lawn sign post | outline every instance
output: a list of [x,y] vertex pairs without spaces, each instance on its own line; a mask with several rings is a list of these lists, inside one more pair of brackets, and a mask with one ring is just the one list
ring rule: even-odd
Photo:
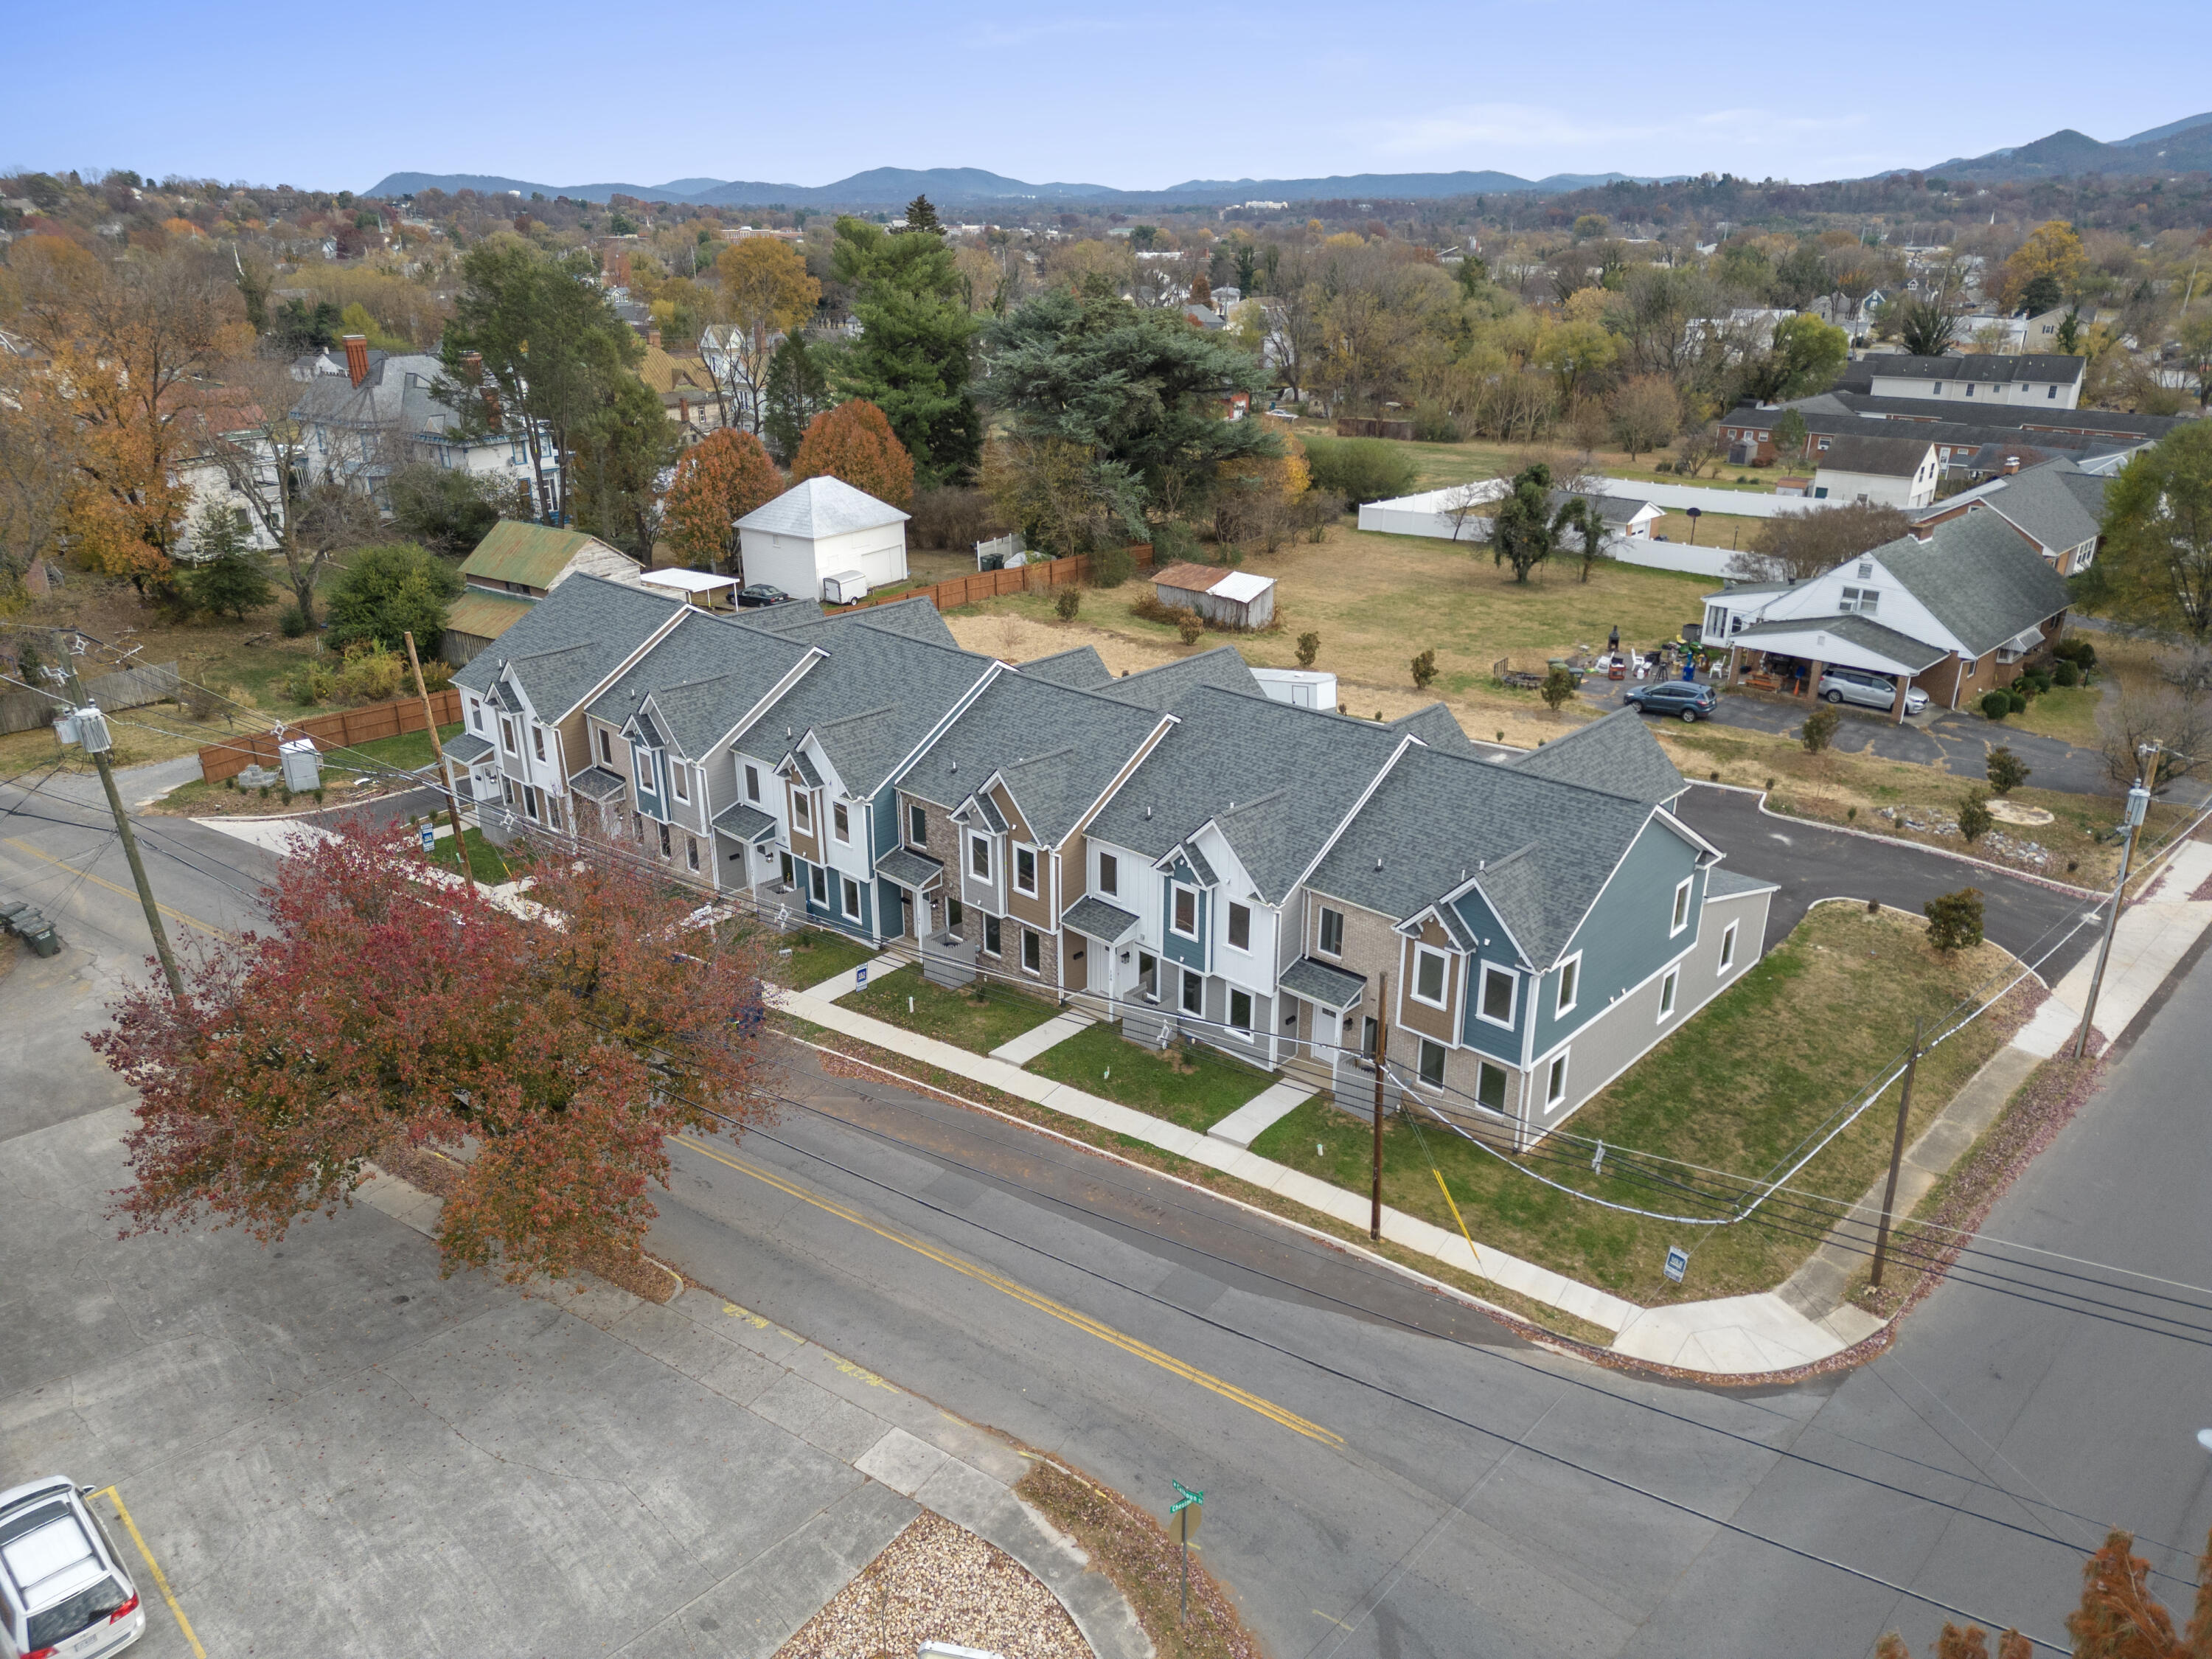
[[1170,1507],[1170,1519],[1181,1547],[1182,1571],[1179,1624],[1188,1618],[1188,1568],[1190,1536],[1198,1529],[1206,1493],[1186,1487],[1179,1481],[1170,1480],[1179,1497]]

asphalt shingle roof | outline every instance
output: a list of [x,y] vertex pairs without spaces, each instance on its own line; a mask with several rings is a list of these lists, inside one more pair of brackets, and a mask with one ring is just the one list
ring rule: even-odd
[[1511,769],[1524,775],[1572,784],[1647,804],[1663,804],[1681,793],[1686,784],[1635,709],[1623,708],[1510,761]]
[[2064,550],[2094,539],[2098,534],[2106,477],[2087,473],[2071,459],[2059,459],[2024,469],[2014,475],[1990,481],[1972,492],[1973,496],[2019,526],[2046,547]]
[[464,732],[442,744],[445,758],[466,765],[491,752],[494,747],[488,738],[474,733]]
[[1719,866],[1713,866],[1707,872],[1706,903],[1716,900],[1754,892],[1779,890],[1777,884]]
[[2005,384],[2030,381],[2069,384],[2081,379],[2086,360],[2080,356],[2051,354],[1991,354],[1968,356],[1937,356],[1884,355],[1864,359],[1864,368],[1872,378],[1900,378],[1925,382],[1971,381],[1980,384]]
[[1949,654],[1945,649],[1911,637],[1854,613],[1793,618],[1750,625],[1729,636],[1730,643],[1754,644],[1766,639],[1822,631],[1881,655],[1915,674],[1925,672]]
[[716,831],[742,842],[757,842],[771,835],[776,827],[776,821],[772,816],[746,803],[739,802],[731,805],[713,818],[712,826]]
[[657,726],[676,752],[690,759],[701,759],[806,655],[807,647],[795,641],[692,607],[649,653],[591,703],[589,714],[618,726],[633,714],[649,706],[659,714]]
[[1432,746],[1464,750],[1470,742],[1455,717],[1443,702],[1435,702],[1389,721],[1389,730],[1411,735]]
[[1068,908],[1062,919],[1065,925],[1091,938],[1109,944],[1116,943],[1139,926],[1139,918],[1095,896],[1086,895]]
[[2064,579],[2008,525],[1992,513],[1972,513],[1935,526],[1927,543],[1909,535],[1873,550],[1873,556],[1977,657],[2069,607],[2071,597]]
[[604,802],[620,799],[627,790],[626,781],[621,775],[606,768],[594,765],[578,774],[570,780],[569,785],[571,791],[595,801]]
[[454,684],[481,694],[495,684],[503,668],[509,667],[541,718],[554,723],[564,718],[685,605],[681,598],[580,574],[563,582],[454,676]]
[[1307,957],[1300,959],[1282,973],[1279,981],[1285,991],[1328,1007],[1342,1009],[1358,1007],[1364,998],[1365,976]]
[[1923,437],[1846,434],[1830,437],[1813,458],[1819,467],[1872,476],[1911,477],[1927,460],[1931,441]]
[[1212,818],[1267,902],[1280,902],[1404,738],[1387,727],[1270,701],[1255,693],[1200,685],[1188,691],[1175,705],[1179,720],[1092,822],[1090,834],[1156,861]]
[[1472,880],[1535,968],[1548,969],[1655,810],[1648,802],[1524,773],[1522,765],[1499,766],[1430,749],[1415,749],[1393,767],[1310,878],[1313,889],[1393,917],[1411,917]]
[[1019,665],[1021,672],[1025,676],[1079,689],[1101,689],[1114,678],[1094,647],[1086,645]]
[[897,883],[917,890],[926,890],[943,878],[945,870],[941,861],[903,847],[896,847],[886,853],[876,861],[875,868],[878,873]]
[[1244,660],[1233,647],[1224,645],[1194,656],[1126,676],[1101,689],[1103,696],[1163,711],[1170,711],[1191,690],[1202,685],[1256,695],[1259,687]]
[[837,478],[825,475],[807,478],[736,522],[739,530],[820,538],[905,521],[910,515]]
[[1095,693],[1022,672],[999,675],[900,778],[902,789],[945,807],[957,806],[995,772],[1002,775],[1033,835],[1045,846],[1057,846],[1159,724],[1158,714]]

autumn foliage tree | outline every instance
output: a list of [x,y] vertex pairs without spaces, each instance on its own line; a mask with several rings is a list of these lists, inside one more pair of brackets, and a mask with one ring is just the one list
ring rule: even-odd
[[439,1149],[460,1160],[435,1236],[447,1268],[497,1267],[511,1279],[541,1272],[558,1276],[605,1252],[635,1248],[656,1213],[647,1189],[668,1182],[667,1134],[763,1120],[757,1038],[764,1007],[754,948],[681,926],[696,901],[612,859],[553,857],[537,864],[527,920],[437,872],[404,842],[356,828],[283,862],[266,897],[270,930],[207,945],[191,966],[181,1002],[156,983],[126,990],[111,1006],[114,1025],[88,1039],[141,1096],[125,1144],[134,1177],[115,1212],[134,1234],[216,1220],[275,1242],[296,1221],[347,1202],[384,1148]]
[[779,238],[750,237],[723,250],[716,258],[715,270],[722,307],[734,326],[727,343],[732,385],[722,386],[726,397],[734,393],[744,405],[754,433],[761,431],[767,376],[772,352],[779,340],[811,317],[821,293],[819,280],[808,273],[803,256]]
[[[2148,1585],[2150,1562],[2132,1553],[2132,1535],[2116,1529],[2084,1565],[2082,1599],[2065,1621],[2075,1659],[2212,1659],[2212,1542],[2199,1560],[2198,1581],[2191,1619],[2185,1630],[2177,1635],[2172,1614],[2151,1595]],[[1972,1624],[1964,1631],[1946,1622],[1934,1659],[1990,1659],[1986,1632]],[[1996,1659],[2031,1659],[2034,1645],[2015,1629],[1998,1636]],[[1905,1643],[1893,1631],[1881,1638],[1875,1649],[1875,1659],[1911,1659]]]
[[678,554],[697,568],[735,568],[740,543],[734,522],[782,493],[785,483],[760,440],[749,432],[723,428],[713,432],[682,456],[663,504],[663,536]]
[[902,510],[911,506],[915,473],[910,455],[894,434],[883,410],[864,398],[852,398],[817,416],[809,424],[792,462],[791,478],[793,484],[817,476],[832,476]]

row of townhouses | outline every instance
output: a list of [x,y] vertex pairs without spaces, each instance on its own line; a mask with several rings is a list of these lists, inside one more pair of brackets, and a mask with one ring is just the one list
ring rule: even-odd
[[1771,888],[1720,869],[1720,854],[1673,811],[1685,783],[1632,711],[1607,718],[1527,755],[1479,750],[1440,704],[1385,725],[1272,702],[1232,648],[1116,678],[1089,647],[1017,667],[960,648],[931,605],[916,600],[827,617],[807,605],[716,615],[647,589],[575,574],[458,673],[465,733],[446,746],[449,781],[491,832],[606,839],[684,880],[791,921],[836,927],[915,959],[941,983],[988,976],[1101,1012],[1140,1042],[1192,1037],[1358,1101],[1372,1097],[1374,1051],[1385,1044],[1387,1085],[1526,1145],[1548,1131],[1741,973],[1760,955]]

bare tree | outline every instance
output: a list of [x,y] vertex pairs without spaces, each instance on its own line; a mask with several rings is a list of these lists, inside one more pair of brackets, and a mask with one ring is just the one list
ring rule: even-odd
[[1729,575],[1756,581],[1798,581],[1816,575],[1857,555],[1905,534],[1911,520],[1899,508],[1875,503],[1855,503],[1778,515],[1763,524],[1752,547],[1734,554],[1728,566]]

